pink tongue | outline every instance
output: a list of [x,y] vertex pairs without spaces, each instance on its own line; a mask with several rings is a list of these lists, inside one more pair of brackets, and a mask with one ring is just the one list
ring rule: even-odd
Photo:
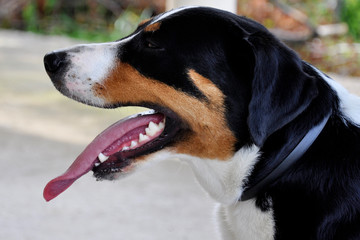
[[154,121],[158,122],[163,119],[163,114],[148,114],[146,115],[134,115],[121,120],[115,123],[98,135],[85,149],[76,159],[73,163],[64,174],[50,181],[46,186],[44,190],[43,195],[46,201],[49,201],[56,197],[64,191],[69,187],[79,178],[90,171],[94,166],[97,161],[97,156],[106,148],[114,142],[114,141],[133,129],[140,126],[147,125],[150,121]]

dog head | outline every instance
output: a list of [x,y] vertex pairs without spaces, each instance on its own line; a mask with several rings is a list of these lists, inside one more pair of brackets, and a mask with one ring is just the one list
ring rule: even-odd
[[113,108],[132,105],[145,107],[155,110],[150,113],[130,117],[115,124],[98,136],[84,151],[64,175],[52,181],[48,190],[48,200],[64,190],[81,175],[93,169],[98,178],[115,178],[152,159],[165,149],[169,152],[194,156],[199,158],[225,160],[229,159],[244,145],[257,144],[260,148],[269,136],[301,114],[308,106],[316,94],[313,80],[302,69],[302,63],[294,53],[278,41],[261,25],[249,19],[211,8],[192,7],[174,10],[155,17],[140,24],[133,34],[116,42],[97,44],[81,45],[47,54],[44,59],[46,69],[56,88],[65,95],[73,99],[89,105],[105,108]]

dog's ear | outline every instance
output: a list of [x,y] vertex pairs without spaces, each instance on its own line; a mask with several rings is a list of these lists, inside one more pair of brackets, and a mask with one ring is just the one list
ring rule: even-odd
[[252,85],[252,94],[249,106],[248,124],[250,133],[255,144],[261,147],[269,136],[293,120],[303,112],[307,108],[318,93],[315,80],[303,71],[303,63],[298,56],[268,33],[260,33],[251,34],[247,39],[253,50],[255,61],[254,75]]

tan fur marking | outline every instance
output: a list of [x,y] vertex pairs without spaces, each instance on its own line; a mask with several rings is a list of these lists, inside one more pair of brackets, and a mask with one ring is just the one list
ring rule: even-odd
[[208,107],[214,106],[212,107],[219,108],[223,108],[224,106],[224,96],[222,92],[208,79],[201,75],[196,72],[196,71],[192,69],[188,71],[188,74],[194,83],[203,94],[210,100],[212,104]]
[[138,25],[139,26],[143,25],[151,20],[151,18],[147,18],[149,19],[145,19],[141,21]]
[[144,31],[149,32],[153,32],[159,30],[161,25],[161,22],[157,22],[152,24],[151,24],[145,27]]
[[108,104],[125,103],[139,104],[143,102],[148,102],[167,107],[173,111],[188,125],[191,130],[190,134],[173,146],[173,150],[177,152],[197,156],[203,158],[226,160],[233,155],[234,151],[235,138],[228,126],[225,118],[224,97],[221,91],[209,80],[192,70],[188,72],[190,78],[210,101],[202,101],[185,93],[175,89],[168,85],[153,79],[147,78],[140,74],[138,71],[128,64],[118,63],[106,80],[101,84],[95,85],[93,89],[97,96],[103,98]]

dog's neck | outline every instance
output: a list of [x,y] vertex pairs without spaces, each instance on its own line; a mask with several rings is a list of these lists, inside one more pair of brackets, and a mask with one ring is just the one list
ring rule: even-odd
[[257,176],[252,178],[247,186],[243,192],[239,201],[245,201],[255,197],[268,186],[272,183],[295,164],[307,151],[315,141],[320,134],[324,128],[331,114],[328,114],[316,125],[310,129],[307,133],[300,137],[296,140],[282,148],[275,154],[271,155],[271,154],[263,159],[263,162],[272,162],[274,163],[270,169],[269,167],[267,172],[262,172],[258,174],[260,177]]

